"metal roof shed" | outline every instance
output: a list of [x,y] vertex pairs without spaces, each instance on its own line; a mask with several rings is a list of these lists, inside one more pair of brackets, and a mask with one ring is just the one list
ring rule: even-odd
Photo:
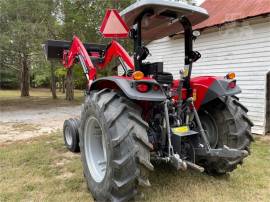
[[[242,93],[238,95],[240,99],[249,110],[248,115],[256,125],[252,128],[252,132],[259,134],[265,134],[270,131],[269,109],[270,107],[269,88],[270,76],[266,76],[270,69],[270,5],[269,0],[206,0],[202,5],[208,12],[210,17],[205,21],[195,26],[194,29],[201,29],[202,35],[195,41],[194,50],[198,50],[202,55],[201,59],[194,63],[193,76],[202,75],[212,75],[223,76],[229,72],[234,71],[237,76],[237,82],[242,89]],[[165,71],[171,71],[176,79],[179,75],[179,68],[184,65],[182,63],[184,55],[183,50],[184,42],[181,33],[173,37],[167,37],[150,42],[147,46],[152,54],[148,59],[154,62],[163,61]]]

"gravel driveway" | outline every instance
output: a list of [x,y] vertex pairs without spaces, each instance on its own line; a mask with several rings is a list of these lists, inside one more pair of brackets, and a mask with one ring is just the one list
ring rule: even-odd
[[8,143],[19,140],[22,140],[50,133],[57,130],[62,130],[64,120],[73,117],[80,117],[81,105],[77,106],[54,107],[43,109],[26,109],[11,111],[0,111],[0,144]]

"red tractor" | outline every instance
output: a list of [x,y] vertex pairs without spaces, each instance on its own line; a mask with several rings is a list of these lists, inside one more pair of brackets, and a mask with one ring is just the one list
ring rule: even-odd
[[[205,76],[191,78],[192,64],[201,57],[200,53],[193,50],[193,42],[199,33],[192,30],[192,26],[199,23],[208,18],[207,12],[202,8],[181,3],[158,0],[142,0],[131,5],[120,13],[129,28],[129,37],[134,41],[134,49],[133,58],[129,56],[123,47],[118,42],[113,41],[108,45],[84,44],[76,37],[70,42],[49,40],[46,44],[48,58],[63,58],[63,63],[66,68],[71,68],[74,61],[79,61],[89,82],[80,120],[71,119],[64,122],[64,135],[65,143],[69,150],[76,152],[80,151],[85,178],[89,189],[96,201],[126,201],[132,199],[136,194],[138,186],[149,186],[148,173],[154,170],[154,164],[162,162],[170,164],[178,170],[194,169],[200,172],[216,175],[221,175],[234,170],[250,152],[250,144],[253,139],[251,132],[252,123],[247,115],[247,108],[241,104],[236,96],[241,91],[236,82],[234,73],[229,73],[225,77]],[[183,32],[185,39],[185,66],[179,69],[179,79],[174,80],[172,74],[163,71],[163,62],[154,63],[144,62],[150,51],[143,45],[142,40],[147,41],[158,39],[173,34]],[[119,58],[119,64],[123,69],[123,75],[97,78],[96,68],[105,68],[113,58]]]

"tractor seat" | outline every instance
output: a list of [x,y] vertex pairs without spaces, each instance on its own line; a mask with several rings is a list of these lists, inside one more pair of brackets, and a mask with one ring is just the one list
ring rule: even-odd
[[163,62],[159,62],[151,63],[147,62],[149,63],[143,63],[141,67],[141,71],[146,75],[153,75],[153,77],[158,83],[163,84],[168,84],[168,85],[172,84],[173,80],[173,77],[171,73],[167,72],[163,72]]

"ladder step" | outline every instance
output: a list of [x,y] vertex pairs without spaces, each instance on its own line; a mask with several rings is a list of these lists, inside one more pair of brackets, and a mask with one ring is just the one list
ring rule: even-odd
[[174,135],[182,137],[187,136],[198,134],[198,132],[191,130],[189,130],[185,132],[179,132],[172,130],[172,132]]

